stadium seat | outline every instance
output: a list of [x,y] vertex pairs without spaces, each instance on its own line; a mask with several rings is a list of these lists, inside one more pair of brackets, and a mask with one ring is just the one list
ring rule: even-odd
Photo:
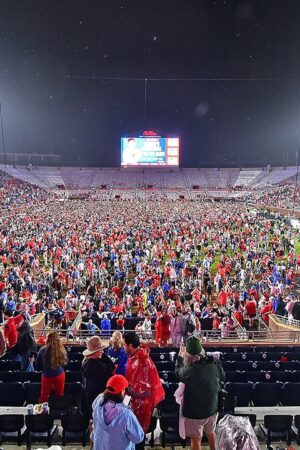
[[82,386],[80,382],[68,382],[66,383],[65,384],[65,388],[64,392],[65,396],[70,396],[72,399],[74,407],[75,406],[80,407],[82,392]]
[[25,398],[26,404],[34,404],[39,403],[39,399],[41,388],[41,383],[39,383],[31,382],[33,383],[27,382],[25,384],[24,382],[25,394]]
[[19,381],[24,383],[27,382],[41,382],[41,376],[42,376],[41,372],[36,372],[38,371],[32,372],[19,371],[15,371],[13,372],[12,373],[12,380],[10,381]]
[[283,407],[284,406],[300,406],[300,383],[296,383],[288,382],[284,384],[282,390],[282,395],[281,399]]
[[85,447],[87,440],[89,428],[89,419],[80,413],[76,414],[64,414],[61,416],[62,434],[62,445],[65,446],[69,442],[76,442],[81,441],[83,447]]
[[260,382],[264,382],[265,380],[265,372],[261,371],[257,371],[255,372],[250,372],[246,373],[247,380],[246,378],[245,382],[250,381],[254,383]]
[[294,427],[292,428],[297,438],[297,445],[300,445],[300,415],[295,415],[294,418]]
[[258,366],[258,363],[249,361],[234,361],[236,362],[232,362],[232,370],[246,371],[247,372],[252,371],[256,371],[260,370]]
[[237,398],[237,406],[248,406],[250,402],[252,399],[252,389],[253,383],[250,382],[246,383],[233,383],[227,382],[225,385],[225,389],[228,393],[229,395],[236,396]]
[[248,379],[248,375],[251,373],[248,374],[247,372],[231,371],[227,371],[229,372],[226,372],[226,382],[242,382],[253,381]]
[[25,392],[23,384],[19,382],[6,382],[4,383],[0,383],[0,406],[21,406],[24,404],[25,398]]
[[221,361],[240,361],[244,360],[243,355],[245,354],[241,353],[234,353],[230,352],[232,353],[223,353],[222,358],[221,356]]
[[235,362],[227,361],[222,361],[222,366],[225,372],[230,371],[238,370],[234,365]]
[[179,433],[179,405],[175,401],[171,401],[171,399],[164,399],[158,406],[158,412],[160,421],[160,425],[162,432],[162,446],[164,449],[167,443],[173,445],[177,443],[185,447],[185,441],[180,438]]
[[14,371],[21,370],[21,361],[4,360],[0,360],[0,371],[6,370]]
[[284,355],[285,356],[288,358],[288,361],[298,361],[299,363],[300,359],[300,353],[298,352],[285,352]]
[[274,406],[278,405],[281,399],[282,386],[281,382],[270,383],[258,382],[253,385],[252,400],[254,406]]
[[81,372],[77,371],[71,371],[67,370],[66,373],[66,382],[80,382],[82,381],[82,377]]
[[81,369],[82,361],[78,360],[69,360],[67,365],[66,370],[73,371],[80,371]]
[[286,381],[300,383],[300,370],[294,370],[296,371],[291,371],[287,372],[288,380]]
[[4,442],[17,442],[18,446],[21,446],[24,435],[26,431],[26,427],[24,423],[24,416],[21,414],[5,414],[0,416],[0,446]]
[[3,370],[1,371],[0,372],[0,382],[5,382],[20,381],[16,379],[15,380],[13,376],[14,372],[10,370]]
[[288,371],[270,371],[268,372],[263,372],[264,374],[264,382],[271,382],[271,383],[279,381],[284,383],[290,381],[289,375],[290,377],[290,372]]
[[42,441],[46,441],[49,448],[51,446],[52,438],[57,427],[58,426],[54,424],[54,420],[52,416],[48,414],[39,414],[37,415],[29,415],[25,416],[25,421],[27,429],[27,444],[30,448],[32,440]]
[[293,415],[264,415],[264,424],[259,427],[267,438],[267,449],[272,450],[271,444],[272,440],[279,441],[286,440],[288,447],[291,443],[291,428],[293,419]]
[[168,371],[174,371],[175,369],[175,363],[171,361],[164,361],[160,362],[157,362],[155,363],[156,367],[159,372]]

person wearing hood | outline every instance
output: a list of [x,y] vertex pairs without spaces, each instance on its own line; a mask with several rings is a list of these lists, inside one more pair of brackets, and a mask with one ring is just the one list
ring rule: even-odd
[[124,376],[119,374],[111,377],[107,382],[105,391],[95,399],[92,406],[93,410],[93,432],[91,438],[93,442],[93,450],[107,450],[111,449],[126,450],[135,450],[135,445],[143,441],[144,437],[144,432],[136,417],[130,408],[123,404],[125,390],[128,386],[128,382]]
[[[148,431],[154,409],[161,400],[165,399],[165,393],[155,365],[149,355],[149,349],[141,346],[139,336],[134,332],[129,332],[124,335],[125,349],[128,355],[128,360],[126,368],[126,378],[129,383],[128,391],[132,398],[131,406],[133,411],[136,415],[145,433]],[[138,444],[137,449],[144,450],[144,441]]]

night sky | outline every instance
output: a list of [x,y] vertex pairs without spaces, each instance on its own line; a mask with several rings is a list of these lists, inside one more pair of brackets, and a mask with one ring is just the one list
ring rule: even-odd
[[181,139],[181,166],[188,167],[213,165],[234,166],[249,164],[294,164],[300,143],[300,0],[77,0],[0,0],[0,92],[6,148],[7,152],[57,153],[63,155],[65,161],[78,165],[120,166],[120,138],[147,128],[157,129],[166,135],[179,135]]

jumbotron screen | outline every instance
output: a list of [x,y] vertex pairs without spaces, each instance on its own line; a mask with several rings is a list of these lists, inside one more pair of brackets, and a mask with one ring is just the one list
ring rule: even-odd
[[179,138],[164,138],[157,136],[148,136],[146,137],[131,137],[121,138],[121,166],[179,166]]

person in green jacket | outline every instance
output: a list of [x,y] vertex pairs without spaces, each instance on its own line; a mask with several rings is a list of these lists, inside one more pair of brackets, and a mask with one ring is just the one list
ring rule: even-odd
[[203,349],[199,338],[195,336],[190,336],[186,342],[186,347],[182,344],[180,348],[179,355],[176,361],[175,371],[179,381],[185,384],[184,396],[182,408],[182,413],[185,419],[185,426],[186,436],[191,438],[191,446],[192,450],[201,450],[201,443],[203,431],[206,433],[209,443],[210,449],[215,450],[215,431],[218,415],[218,395],[221,385],[225,378],[225,374],[220,362],[212,357],[206,355]]

